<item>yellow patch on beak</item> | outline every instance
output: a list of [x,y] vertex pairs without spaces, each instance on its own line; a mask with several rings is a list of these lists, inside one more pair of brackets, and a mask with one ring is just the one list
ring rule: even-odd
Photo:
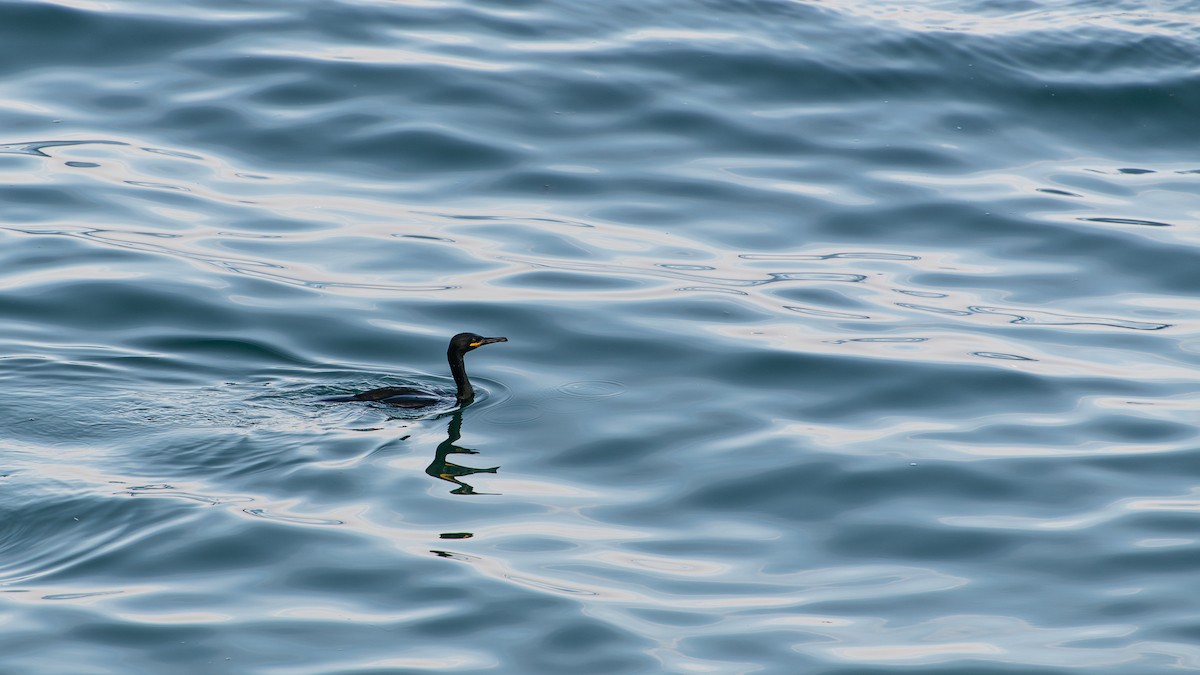
[[477,347],[482,345],[484,343],[481,341],[477,342],[468,343],[470,347]]

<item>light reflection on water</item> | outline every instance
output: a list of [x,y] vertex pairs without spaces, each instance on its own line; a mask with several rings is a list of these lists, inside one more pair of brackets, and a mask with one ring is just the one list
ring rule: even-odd
[[[16,672],[102,672],[102,662],[146,672],[414,672],[493,669],[507,673],[794,672],[1161,672],[1200,669],[1189,584],[1194,568],[1197,335],[1197,171],[1189,151],[1197,101],[1186,65],[1200,58],[1189,9],[825,3],[331,3],[302,10],[272,2],[160,7],[131,1],[9,5],[0,26],[0,122],[0,390],[0,597],[6,611],[5,666]],[[510,336],[509,346],[470,363],[480,398],[464,410],[408,411],[321,400],[355,390],[415,383],[446,390],[445,338],[463,329]]]

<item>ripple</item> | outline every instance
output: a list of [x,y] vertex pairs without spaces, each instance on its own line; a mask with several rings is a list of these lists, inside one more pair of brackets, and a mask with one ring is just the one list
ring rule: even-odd
[[750,294],[746,292],[728,288],[724,288],[701,286],[687,286],[685,287],[680,287],[676,290],[684,292],[706,292],[748,297]]
[[972,352],[972,355],[986,358],[1004,360],[1027,361],[1036,361],[1036,359],[1017,355],[997,352]]
[[872,318],[868,315],[863,315],[835,312],[827,310],[821,310],[797,306],[783,306],[784,309],[795,312],[816,316],[828,318],[835,318],[859,320],[867,320]]
[[895,303],[896,306],[923,311],[954,316],[969,316],[974,312],[968,311],[951,309],[913,303]]
[[857,342],[860,343],[912,343],[927,342],[930,338],[918,337],[879,337],[877,338],[850,338],[828,341],[832,344],[841,344]]
[[194,160],[201,161],[205,159],[202,156],[195,154],[178,150],[170,150],[161,148],[143,147],[140,149],[145,152],[170,157]]
[[51,500],[30,490],[28,484],[19,486],[13,483],[13,489],[22,489],[26,503],[21,508],[22,522],[0,530],[0,550],[6,551],[5,561],[0,567],[0,578],[7,583],[30,584],[52,576],[69,577],[73,570],[86,568],[89,562],[104,558],[108,552],[131,546],[152,532],[171,523],[179,524],[183,515],[177,509],[165,512],[146,503],[138,504],[131,500],[114,500],[77,487],[75,496],[66,495]]
[[[113,661],[135,672],[169,672],[180,663],[226,663],[240,671],[490,670],[499,673],[802,672],[1064,670],[1139,672],[1200,668],[1190,587],[1195,565],[1198,332],[1194,127],[1199,27],[1180,7],[1105,7],[1094,3],[760,2],[565,3],[435,1],[203,6],[77,1],[8,4],[0,35],[5,139],[0,144],[0,554],[7,624],[6,672],[85,671]],[[413,381],[446,390],[444,339],[468,327],[511,336],[513,347],[469,359],[478,402],[410,415],[381,406],[329,405],[322,396]],[[484,470],[474,455],[505,458],[489,495],[444,484]]]
[[128,145],[124,142],[105,140],[50,140],[48,141],[41,141],[17,143],[0,144],[0,154],[19,154],[46,157],[51,157],[44,151],[48,148],[68,147],[72,146],[98,144],[103,145]]
[[188,188],[182,186],[150,181],[127,180],[125,183],[136,187],[141,187],[179,191],[184,192],[190,192]]
[[70,593],[50,594],[42,596],[42,600],[75,600],[119,594],[123,591],[95,591],[93,592],[84,592]]
[[737,257],[748,260],[777,261],[824,260],[843,259],[870,260],[913,261],[921,260],[919,256],[880,252],[844,252],[846,253],[816,254],[741,254]]
[[1069,197],[1082,197],[1082,195],[1064,190],[1053,188],[1038,188],[1038,191],[1043,193]]
[[395,236],[412,239],[435,241],[447,243],[454,243],[453,239],[425,235],[405,234],[395,235]]
[[121,493],[131,496],[139,496],[146,495],[151,496],[176,498],[198,502],[213,506],[224,504],[248,503],[254,500],[249,497],[220,497],[194,493],[176,489],[173,485],[147,485],[131,487]]
[[627,390],[626,386],[618,382],[601,380],[586,380],[567,383],[559,386],[557,390],[572,397],[587,398],[601,398],[621,395]]
[[974,306],[969,308],[973,312],[984,314],[993,314],[1013,317],[1012,324],[1068,326],[1094,326],[1145,331],[1163,330],[1171,327],[1171,324],[1133,321],[1113,318],[1080,316],[1026,310],[992,307]]
[[328,526],[334,525],[344,525],[345,523],[339,519],[300,516],[276,513],[260,508],[242,510],[248,515],[260,518],[292,524]]
[[1171,223],[1166,223],[1147,220],[1107,217],[1087,217],[1078,219],[1087,222],[1144,226],[1153,227],[1172,227]]

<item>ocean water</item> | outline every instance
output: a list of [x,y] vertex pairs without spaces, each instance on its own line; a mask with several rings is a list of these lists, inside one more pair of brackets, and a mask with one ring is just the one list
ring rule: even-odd
[[[1180,0],[1141,1],[435,0],[0,1],[0,673],[370,673],[1153,674],[1200,670],[1200,617],[1194,597],[1200,554],[1200,5]],[[421,413],[321,399],[374,386],[413,383],[448,390],[445,342],[461,330],[509,337],[466,357],[480,397],[464,410]]]

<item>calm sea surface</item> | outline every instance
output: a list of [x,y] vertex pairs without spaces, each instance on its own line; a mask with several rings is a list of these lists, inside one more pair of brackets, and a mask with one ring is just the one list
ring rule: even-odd
[[[0,2],[0,673],[506,674],[1156,674],[1200,669],[1200,5],[1184,0],[604,0],[61,0]],[[425,414],[321,398],[407,382],[450,390],[444,345],[460,330],[510,338],[467,357],[480,397],[463,411]]]

